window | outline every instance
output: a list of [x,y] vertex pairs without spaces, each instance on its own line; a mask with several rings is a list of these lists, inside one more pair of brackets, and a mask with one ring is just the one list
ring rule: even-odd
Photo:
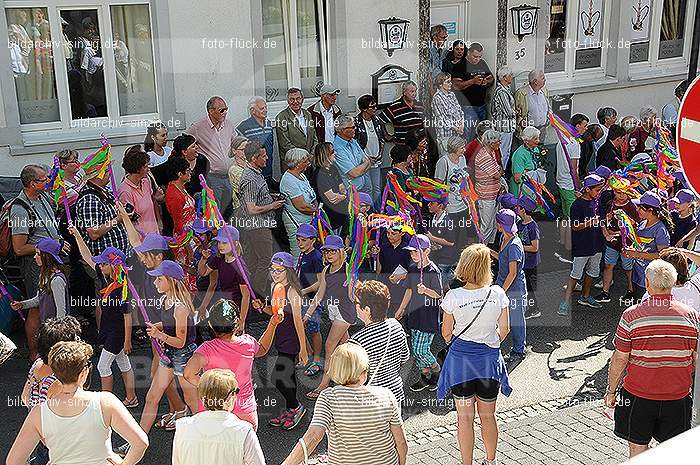
[[606,45],[608,33],[606,21],[606,14],[610,5],[609,0],[551,0],[549,20],[549,36],[545,43],[545,49],[544,72],[549,73],[559,73],[571,77],[576,71],[605,69]]
[[687,14],[689,8],[692,8],[692,3],[687,0],[634,0],[632,8],[632,32],[630,56],[630,63],[646,63],[654,68],[662,60],[683,58],[688,47],[686,43],[688,38],[686,32],[692,17]]
[[142,119],[151,118],[157,114],[156,84],[150,12],[148,3],[123,1],[111,5],[106,2],[76,6],[75,2],[49,1],[38,7],[18,1],[5,2],[5,13],[7,18],[11,65],[15,83],[20,123],[26,131],[51,129],[62,130],[78,127],[113,127],[116,121],[138,117]]
[[285,101],[288,87],[300,87],[307,97],[317,95],[324,78],[327,74],[324,3],[322,0],[262,0],[262,24],[263,28],[265,93],[268,101]]

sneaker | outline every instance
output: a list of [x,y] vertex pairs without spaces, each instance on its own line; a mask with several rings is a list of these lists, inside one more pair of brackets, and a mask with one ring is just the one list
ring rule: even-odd
[[541,312],[536,308],[534,308],[528,307],[525,312],[525,320],[537,318],[541,316]]
[[276,417],[271,418],[268,422],[269,425],[273,427],[281,427],[289,416],[290,416],[290,410],[288,409],[283,409],[279,412],[281,413]]
[[432,372],[429,379],[428,384],[428,390],[432,392],[436,391],[438,387],[438,382],[440,374],[439,370],[438,372]]
[[[602,280],[598,282],[593,286],[597,289],[602,289],[603,287],[603,282]],[[611,280],[611,287],[614,282],[615,281]]]
[[582,290],[582,284],[579,282],[578,281],[574,288],[573,292],[581,292]]
[[562,316],[566,316],[570,315],[571,305],[564,301],[562,301],[559,306],[558,311],[558,315]]
[[632,305],[634,302],[634,291],[630,290],[628,290],[624,295],[622,298],[622,302],[623,302],[627,305]]
[[285,430],[290,430],[298,426],[307,411],[306,407],[301,403],[297,408],[288,410],[288,415],[285,419],[281,425],[281,428]]
[[130,449],[130,447],[129,443],[125,443],[113,449],[114,453],[118,455],[123,458],[126,456]]
[[422,373],[418,381],[410,386],[411,391],[416,392],[420,392],[430,387],[429,379],[427,379]]
[[603,308],[597,300],[590,296],[589,295],[586,299],[582,297],[577,300],[577,304],[579,305],[586,306],[591,308],[598,309]]
[[511,351],[505,357],[504,355],[504,360],[507,365],[511,365],[520,363],[524,360],[526,356],[525,353],[519,353]]
[[602,291],[599,295],[595,297],[595,300],[599,302],[600,303],[608,303],[612,301],[608,292]]

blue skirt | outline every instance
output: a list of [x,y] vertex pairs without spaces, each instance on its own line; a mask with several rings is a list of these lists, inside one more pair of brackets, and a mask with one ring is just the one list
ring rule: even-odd
[[454,386],[477,379],[491,379],[499,382],[501,391],[504,395],[509,396],[512,391],[509,382],[506,365],[499,349],[490,347],[485,344],[467,341],[457,338],[451,345],[441,371],[438,384],[437,398],[441,400],[445,399],[449,390]]

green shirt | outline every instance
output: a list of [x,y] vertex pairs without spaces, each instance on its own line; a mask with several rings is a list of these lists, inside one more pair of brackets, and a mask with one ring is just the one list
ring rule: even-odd
[[525,145],[521,145],[514,153],[512,156],[512,172],[513,176],[510,180],[509,189],[513,195],[518,196],[520,184],[516,183],[514,176],[516,174],[522,174],[526,172],[532,171],[537,169],[537,164],[535,160],[535,155],[539,156],[540,149],[537,146],[532,149],[528,149]]

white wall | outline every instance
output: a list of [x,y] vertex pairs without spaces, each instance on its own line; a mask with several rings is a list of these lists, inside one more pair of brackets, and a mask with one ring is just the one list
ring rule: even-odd
[[666,83],[624,88],[620,88],[613,90],[600,90],[593,92],[575,94],[573,98],[572,113],[582,113],[588,116],[592,122],[597,123],[596,114],[598,109],[603,106],[610,106],[617,110],[619,120],[628,115],[639,117],[639,111],[642,106],[649,105],[656,107],[660,116],[662,107],[672,99],[674,90],[678,82],[674,81]]

